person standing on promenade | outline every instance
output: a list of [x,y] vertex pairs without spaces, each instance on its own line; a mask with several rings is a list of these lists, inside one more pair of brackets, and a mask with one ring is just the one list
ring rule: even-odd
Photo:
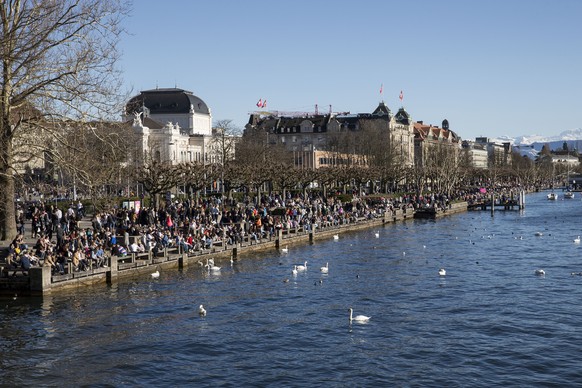
[[46,233],[50,241],[51,240],[52,240],[53,229],[52,224],[52,217],[50,213],[43,209],[41,215],[41,223],[39,233]]
[[31,238],[38,238],[40,235],[40,222],[39,215],[35,213],[32,217],[31,230]]
[[56,244],[58,250],[62,245],[63,243],[64,234],[64,231],[61,224],[59,222],[56,226],[56,235],[57,242]]
[[55,231],[56,233],[57,225],[59,225],[61,223],[63,215],[61,210],[57,207],[56,207],[53,212],[52,220],[53,222],[53,231]]

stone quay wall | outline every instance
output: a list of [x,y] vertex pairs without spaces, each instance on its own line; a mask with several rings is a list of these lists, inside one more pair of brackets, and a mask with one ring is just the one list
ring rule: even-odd
[[[70,264],[64,275],[51,275],[51,267],[31,267],[27,274],[20,270],[17,276],[10,276],[12,269],[2,268],[0,280],[0,294],[39,295],[98,284],[113,283],[122,278],[150,276],[154,271],[172,269],[182,269],[190,265],[205,265],[207,259],[215,259],[217,264],[222,261],[239,260],[260,251],[279,250],[284,247],[308,243],[315,243],[319,240],[330,239],[333,235],[366,229],[415,218],[415,212],[411,209],[399,209],[384,213],[380,218],[360,219],[339,225],[313,225],[309,228],[299,228],[288,230],[278,230],[274,236],[256,240],[246,235],[244,241],[238,244],[228,244],[224,241],[216,243],[209,249],[185,253],[178,248],[168,248],[154,256],[152,251],[141,254],[132,254],[121,257],[108,257],[107,267],[97,268],[85,271],[73,272]],[[467,202],[454,203],[448,209],[434,213],[439,216],[467,211]]]

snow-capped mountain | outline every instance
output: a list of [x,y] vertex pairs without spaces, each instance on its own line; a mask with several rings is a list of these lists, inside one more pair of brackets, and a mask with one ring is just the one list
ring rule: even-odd
[[561,142],[560,146],[564,145],[564,141],[569,142],[573,141],[574,142],[578,141],[582,142],[582,128],[578,128],[576,129],[570,129],[563,132],[556,136],[541,136],[535,135],[525,136],[521,136],[514,139],[514,144],[525,144],[544,143],[548,143]]
[[492,140],[499,143],[510,142],[515,150],[519,152],[523,155],[535,159],[545,144],[549,144],[550,150],[562,150],[565,142],[567,144],[569,150],[575,150],[582,151],[582,128],[578,128],[561,132],[559,135],[553,136],[543,136],[535,135],[521,136],[514,138],[504,136],[493,139]]
[[559,135],[553,136],[526,135],[513,138],[505,136],[494,138],[496,139],[490,139],[498,143],[509,142],[515,147],[522,149],[532,149],[539,152],[544,145],[548,144],[551,150],[562,150],[565,141],[568,145],[568,149],[582,151],[582,128],[578,128],[561,132]]

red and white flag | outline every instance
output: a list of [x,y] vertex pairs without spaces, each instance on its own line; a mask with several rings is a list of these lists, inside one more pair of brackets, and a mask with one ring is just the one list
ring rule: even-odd
[[265,108],[266,108],[267,104],[267,102],[266,98],[263,102],[263,103],[262,107]]
[[259,100],[256,105],[258,107],[263,107],[263,103],[262,99],[259,99]]
[[383,84],[381,84],[380,90],[380,94],[384,93],[383,92]]
[[402,89],[399,96],[400,101],[401,100],[402,102],[403,98],[403,94]]

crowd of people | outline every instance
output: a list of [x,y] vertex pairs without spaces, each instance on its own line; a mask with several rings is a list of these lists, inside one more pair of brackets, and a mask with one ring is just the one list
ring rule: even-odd
[[278,194],[262,195],[258,201],[247,197],[239,202],[212,197],[204,199],[176,201],[159,208],[145,207],[137,209],[119,208],[103,211],[92,216],[89,227],[82,203],[71,203],[66,212],[53,205],[37,202],[29,212],[31,229],[29,236],[37,242],[28,246],[24,241],[26,224],[24,210],[17,211],[19,233],[9,247],[9,257],[14,264],[25,270],[36,265],[50,266],[54,274],[63,274],[69,271],[80,271],[107,266],[109,257],[143,253],[151,251],[154,255],[167,248],[175,247],[186,253],[194,251],[209,251],[216,243],[234,245],[248,240],[257,244],[261,239],[272,238],[280,230],[323,228],[353,223],[359,220],[380,217],[386,212],[435,206],[445,208],[454,200],[466,200],[480,193],[458,192],[451,196],[433,194],[428,196],[408,195],[390,198],[359,196],[354,193],[348,201],[342,201],[339,196],[288,194],[284,197]]

